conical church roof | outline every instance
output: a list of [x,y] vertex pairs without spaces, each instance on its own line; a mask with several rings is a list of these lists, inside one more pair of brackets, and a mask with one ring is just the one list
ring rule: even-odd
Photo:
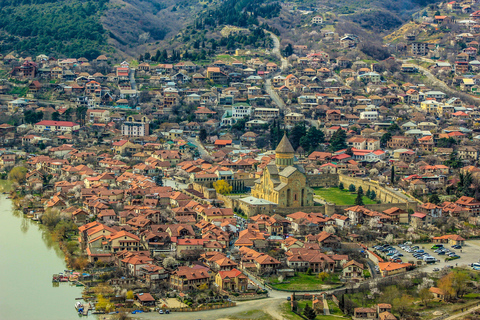
[[289,140],[286,135],[285,133],[282,139],[275,150],[275,153],[293,153],[295,152]]

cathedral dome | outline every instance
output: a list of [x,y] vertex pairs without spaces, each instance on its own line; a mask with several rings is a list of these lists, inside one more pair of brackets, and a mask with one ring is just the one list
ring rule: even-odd
[[288,166],[292,166],[294,163],[294,152],[295,152],[289,140],[286,135],[285,133],[282,139],[278,145],[275,151],[276,154],[275,163],[278,167],[282,169]]
[[285,133],[282,139],[275,150],[276,155],[277,154],[282,153],[293,153],[295,152],[289,140],[286,135]]

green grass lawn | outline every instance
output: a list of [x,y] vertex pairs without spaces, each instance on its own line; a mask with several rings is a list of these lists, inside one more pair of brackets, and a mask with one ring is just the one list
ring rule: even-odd
[[[325,201],[334,203],[337,205],[355,205],[355,200],[357,196],[356,193],[350,193],[347,189],[342,190],[335,188],[314,188],[315,194],[319,196],[325,200]],[[364,204],[376,204],[376,201],[370,199],[363,195],[363,200]],[[366,191],[364,189],[364,194]]]
[[334,275],[331,277],[324,280],[319,279],[316,274],[310,275],[303,273],[297,273],[296,276],[287,278],[283,281],[288,281],[291,283],[278,283],[278,277],[273,277],[268,279],[271,286],[278,289],[289,290],[303,290],[307,291],[312,290],[321,290],[325,288],[330,287],[335,284],[340,282],[338,279],[338,275]]
[[327,300],[328,306],[329,306],[330,314],[335,315],[341,316],[345,315],[343,313],[336,305],[332,300]]

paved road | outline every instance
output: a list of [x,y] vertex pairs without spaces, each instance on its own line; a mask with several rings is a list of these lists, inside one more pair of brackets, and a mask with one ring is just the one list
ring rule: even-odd
[[269,94],[271,98],[280,109],[284,110],[285,114],[289,112],[289,108],[287,108],[283,100],[273,88],[271,84],[271,79],[267,79],[265,82],[265,91]]
[[365,262],[367,262],[371,275],[372,278],[374,279],[378,277],[379,276],[376,271],[375,269],[375,265],[372,261],[368,260]]
[[[283,100],[273,88],[271,83],[271,79],[266,79],[265,84],[265,91],[269,94],[271,98],[280,109],[284,110],[284,113],[289,113],[290,109],[286,107],[286,106]],[[272,52],[277,58],[281,60],[281,65],[279,70],[284,71],[288,68],[288,60],[281,55],[279,38],[271,32],[265,30],[265,32],[269,33],[273,41],[274,45]],[[281,74],[279,72],[275,74]]]
[[200,155],[208,155],[208,152],[204,146],[201,141],[197,140],[197,139],[192,137],[188,137],[187,139],[188,141],[196,146],[198,151],[199,151]]
[[[459,93],[459,91],[455,90],[450,87],[444,82],[435,77],[429,70],[417,64],[413,63],[412,63],[410,59],[404,59],[406,60],[401,60],[402,62],[415,65],[427,78],[429,80],[435,85],[439,87],[443,90],[448,94],[451,95],[455,95]],[[470,97],[476,101],[480,102],[480,98],[469,95]],[[461,92],[462,93],[466,94],[464,93],[466,92]]]
[[281,61],[281,65],[280,68],[283,72],[284,71],[288,68],[288,60],[281,55],[280,46],[280,42],[278,37],[274,34],[271,32],[267,31],[265,31],[269,33],[273,41],[274,45],[273,50],[272,48],[272,53],[278,57]]

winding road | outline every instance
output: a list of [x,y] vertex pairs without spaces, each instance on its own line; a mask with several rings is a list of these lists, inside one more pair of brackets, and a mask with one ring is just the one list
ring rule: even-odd
[[[460,92],[450,87],[444,82],[440,80],[436,77],[426,68],[415,63],[414,63],[409,59],[403,59],[405,60],[400,60],[404,63],[415,65],[422,74],[426,76],[428,80],[429,80],[435,85],[439,87],[443,90],[448,94],[451,95],[455,95],[459,93],[468,94],[464,92]],[[480,102],[480,98],[470,95],[468,96],[478,102]],[[433,62],[433,60],[421,59],[428,62]]]
[[280,48],[280,41],[278,37],[274,34],[272,32],[268,31],[265,30],[265,32],[269,33],[273,41],[274,45],[272,52],[277,58],[281,60],[281,64],[280,68],[283,72],[284,71],[288,68],[288,60],[281,55]]
[[[265,90],[271,98],[280,109],[284,110],[285,113],[289,113],[290,109],[286,107],[286,106],[283,100],[274,89],[271,83],[271,78],[267,78],[265,82]],[[273,41],[274,45],[272,52],[277,58],[281,60],[281,65],[279,70],[284,71],[288,68],[288,60],[281,55],[280,46],[280,41],[276,35],[269,31],[264,31],[269,33]],[[274,74],[281,74],[278,72]]]

